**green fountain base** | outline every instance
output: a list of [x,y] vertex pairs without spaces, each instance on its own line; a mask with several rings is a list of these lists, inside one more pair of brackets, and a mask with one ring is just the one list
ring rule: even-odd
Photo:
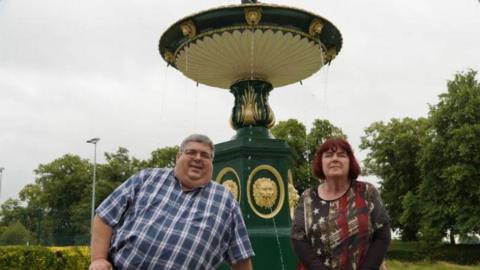
[[[289,177],[289,167],[293,164],[292,153],[287,143],[283,140],[275,139],[266,127],[246,127],[238,130],[236,135],[229,141],[217,144],[216,146],[213,175],[216,181],[225,185],[235,194],[241,208],[250,238],[256,255],[253,259],[254,269],[294,269],[298,260],[291,250],[290,237],[291,218],[289,204],[288,183],[292,181]],[[225,265],[222,269],[229,269]]]

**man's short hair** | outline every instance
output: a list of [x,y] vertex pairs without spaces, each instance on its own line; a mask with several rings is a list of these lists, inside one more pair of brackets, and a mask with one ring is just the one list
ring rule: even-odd
[[182,152],[184,151],[187,144],[191,142],[195,142],[207,145],[209,146],[212,152],[212,159],[214,156],[215,149],[213,143],[208,136],[200,134],[192,134],[185,138],[181,143],[179,151]]

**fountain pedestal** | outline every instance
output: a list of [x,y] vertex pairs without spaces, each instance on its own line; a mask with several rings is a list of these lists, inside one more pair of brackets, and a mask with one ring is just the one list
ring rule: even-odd
[[289,178],[292,181],[289,169],[293,162],[291,150],[285,141],[273,138],[266,127],[243,127],[237,131],[237,135],[231,140],[216,145],[214,168],[214,180],[228,187],[236,197],[239,202],[253,247],[256,255],[253,259],[254,269],[294,269],[298,259],[292,253],[290,246],[290,231],[291,221],[289,203]]

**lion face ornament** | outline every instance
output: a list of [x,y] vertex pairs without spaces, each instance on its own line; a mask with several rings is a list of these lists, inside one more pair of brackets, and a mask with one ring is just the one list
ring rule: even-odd
[[273,207],[278,195],[277,187],[275,183],[271,179],[267,178],[260,178],[255,181],[253,188],[253,192],[255,203],[259,206],[265,208],[271,208]]

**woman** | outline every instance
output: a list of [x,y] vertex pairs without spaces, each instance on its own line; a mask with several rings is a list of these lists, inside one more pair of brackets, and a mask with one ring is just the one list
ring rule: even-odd
[[390,240],[390,228],[387,214],[383,206],[378,192],[373,185],[356,180],[360,172],[360,168],[353,154],[352,148],[346,140],[339,138],[330,138],[321,145],[312,164],[315,175],[324,180],[314,188],[309,188],[302,194],[295,212],[291,234],[293,249],[307,269],[339,269],[343,270],[356,269],[379,269],[385,257]]

